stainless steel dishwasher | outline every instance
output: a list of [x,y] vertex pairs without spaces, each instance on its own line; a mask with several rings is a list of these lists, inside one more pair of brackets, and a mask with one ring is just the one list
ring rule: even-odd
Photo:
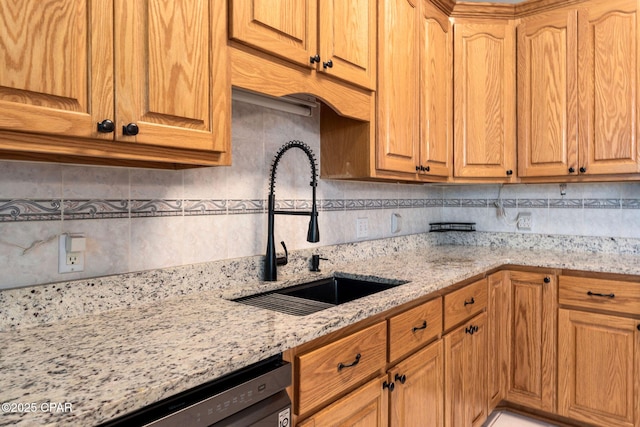
[[277,355],[197,387],[168,398],[100,425],[102,427],[128,426],[179,427],[216,427],[287,427],[291,425],[291,403],[285,388],[291,384],[291,367],[289,363],[282,360],[281,355]]

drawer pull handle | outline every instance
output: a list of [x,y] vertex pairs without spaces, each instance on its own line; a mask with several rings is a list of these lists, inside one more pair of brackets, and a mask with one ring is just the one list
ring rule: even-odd
[[614,293],[606,294],[599,293],[595,293],[591,291],[589,291],[588,290],[587,295],[592,296],[603,297],[612,298],[616,297]]
[[422,330],[427,328],[427,320],[423,321],[422,325],[418,327],[414,327],[412,328],[412,332],[414,333],[419,330]]
[[407,379],[405,374],[401,375],[400,374],[396,374],[394,379],[402,384],[405,384],[406,380]]
[[392,382],[389,383],[385,381],[383,383],[383,389],[388,388],[390,392],[393,392],[395,387],[395,384]]
[[356,366],[359,362],[361,358],[361,354],[359,353],[355,356],[355,360],[351,363],[349,364],[339,363],[338,366],[338,371],[339,373],[342,369]]
[[479,330],[478,326],[471,325],[465,329],[465,332],[468,334],[472,335]]
[[470,305],[475,303],[475,301],[473,297],[472,297],[470,301],[465,300],[464,302],[464,306]]

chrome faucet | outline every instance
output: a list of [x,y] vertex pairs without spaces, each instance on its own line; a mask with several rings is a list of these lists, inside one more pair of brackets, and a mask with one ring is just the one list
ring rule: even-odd
[[[278,151],[271,166],[269,190],[268,203],[268,230],[267,245],[264,269],[264,281],[277,281],[277,265],[286,265],[288,261],[288,254],[284,242],[281,243],[285,251],[285,257],[277,257],[275,248],[274,237],[274,218],[276,214],[281,215],[305,215],[310,216],[310,220],[307,237],[307,241],[312,243],[319,242],[319,232],[317,218],[318,214],[316,206],[317,171],[316,160],[310,147],[301,141],[291,141],[284,144]],[[293,148],[298,148],[305,152],[309,159],[311,168],[312,206],[311,211],[289,211],[275,210],[275,195],[274,191],[275,185],[276,170],[279,162],[285,152]]]

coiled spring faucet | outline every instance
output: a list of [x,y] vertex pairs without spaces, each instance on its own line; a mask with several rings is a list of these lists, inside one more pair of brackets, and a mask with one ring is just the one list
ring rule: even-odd
[[[285,257],[281,258],[276,257],[274,237],[274,218],[276,214],[281,215],[303,215],[310,216],[309,226],[307,236],[307,241],[314,243],[319,242],[319,232],[317,218],[318,214],[316,204],[317,171],[316,160],[314,155],[310,147],[301,141],[291,141],[284,144],[278,151],[271,166],[268,202],[268,230],[267,245],[264,270],[264,281],[277,281],[277,265],[286,265],[288,256],[284,242],[281,243],[285,251]],[[298,148],[305,152],[309,160],[311,168],[312,206],[310,211],[289,211],[275,210],[275,195],[274,191],[277,166],[284,153],[293,148]]]

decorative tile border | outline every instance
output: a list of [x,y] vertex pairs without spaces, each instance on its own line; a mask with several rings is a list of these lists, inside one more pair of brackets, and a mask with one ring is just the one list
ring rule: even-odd
[[154,200],[131,200],[131,218],[140,217],[150,217],[173,216],[183,215],[182,200],[152,199]]
[[[266,200],[256,199],[234,199],[230,200],[208,199],[99,200],[95,199],[49,200],[0,199],[0,222],[8,222],[97,219],[211,215],[262,214],[266,212]],[[438,208],[493,208],[498,200],[481,198],[475,199],[437,198],[435,199],[318,199],[317,204],[319,211],[347,211],[393,209]],[[640,199],[606,199],[501,199],[503,207],[507,209],[523,208],[536,209],[640,209]],[[303,199],[276,199],[276,210],[306,211],[311,209],[311,200]]]
[[220,215],[227,214],[227,200],[184,200],[184,213],[186,216],[203,215]]
[[97,219],[114,218],[127,218],[130,214],[127,200],[65,200],[63,203],[63,220]]
[[56,199],[52,200],[37,200],[15,199],[4,200],[0,199],[0,222],[19,221],[42,221],[59,220],[62,218],[61,201]]

